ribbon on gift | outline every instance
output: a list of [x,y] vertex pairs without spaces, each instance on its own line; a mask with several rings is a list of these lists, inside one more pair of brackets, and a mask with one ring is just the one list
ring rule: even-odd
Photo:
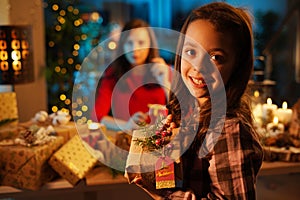
[[52,141],[56,139],[56,136],[52,135],[55,131],[53,127],[51,126],[46,127],[41,127],[34,125],[21,132],[19,136],[14,141],[15,144],[21,144],[19,145],[29,146],[42,145]]

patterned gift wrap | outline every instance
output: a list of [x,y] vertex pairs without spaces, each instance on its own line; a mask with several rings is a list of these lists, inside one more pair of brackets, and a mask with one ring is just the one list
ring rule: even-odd
[[17,104],[16,93],[14,92],[2,92],[4,93],[0,93],[0,121],[3,120],[10,119],[14,119],[18,118],[18,113]]
[[36,125],[40,127],[45,127],[45,128],[51,125],[54,129],[57,136],[62,136],[64,139],[64,143],[65,143],[69,140],[74,136],[78,134],[76,126],[74,122],[68,122],[67,124],[63,125],[55,125],[55,126],[52,124],[47,122],[40,122],[28,121],[26,122],[20,123],[20,126],[28,128],[31,126]]
[[22,130],[24,130],[24,128],[23,127],[11,124],[6,125],[0,126],[0,141],[3,140],[9,139],[13,139],[17,137]]
[[73,185],[76,185],[80,180],[84,178],[87,173],[96,165],[98,161],[96,157],[91,153],[91,149],[88,149],[88,144],[81,140],[80,136],[77,135],[72,138],[63,146],[50,158],[49,163],[55,171]]
[[64,137],[64,142],[66,143],[68,141],[74,136],[78,134],[77,131],[76,127],[74,122],[69,122],[69,123],[65,125],[53,126],[55,131],[58,136],[60,136]]
[[48,161],[52,154],[63,145],[63,137],[57,137],[56,139],[43,145],[28,147],[22,145],[18,145],[0,146],[0,184],[2,185],[11,186],[22,189],[34,190],[38,190],[42,185],[51,180],[57,176],[57,174],[51,167],[48,163]]

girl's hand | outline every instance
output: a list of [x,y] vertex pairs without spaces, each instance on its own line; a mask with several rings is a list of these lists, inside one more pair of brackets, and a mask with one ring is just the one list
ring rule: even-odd
[[192,191],[187,191],[185,192],[181,191],[177,191],[175,192],[168,196],[170,197],[167,198],[174,200],[196,200],[196,196],[195,195]]
[[167,126],[167,131],[169,132],[173,132],[173,129],[177,128],[176,124],[175,123],[174,121],[173,123],[173,117],[170,113],[166,118],[164,122],[165,126],[166,128]]

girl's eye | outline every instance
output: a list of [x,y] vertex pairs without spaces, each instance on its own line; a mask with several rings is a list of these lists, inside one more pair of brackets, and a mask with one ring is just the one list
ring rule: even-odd
[[223,63],[224,61],[224,60],[223,56],[219,55],[211,55],[211,59],[215,62],[219,63]]
[[189,56],[195,56],[196,55],[196,51],[192,49],[188,49],[190,50],[186,50],[186,54]]

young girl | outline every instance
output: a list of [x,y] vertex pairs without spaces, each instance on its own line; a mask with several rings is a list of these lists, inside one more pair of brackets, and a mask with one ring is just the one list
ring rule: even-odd
[[[253,63],[253,42],[251,22],[249,16],[244,10],[220,2],[205,5],[192,11],[182,27],[181,32],[185,37],[181,37],[179,40],[175,65],[175,70],[180,73],[175,73],[171,88],[171,92],[168,109],[179,129],[179,133],[183,137],[194,134],[191,144],[181,157],[183,166],[183,187],[172,190],[163,197],[154,191],[149,192],[154,199],[251,199],[256,199],[255,189],[256,177],[261,166],[263,157],[262,149],[252,123],[252,119],[250,109],[244,94],[252,71]],[[137,180],[137,184],[142,187],[147,188],[143,186],[143,180]],[[220,99],[212,99],[212,95],[216,95],[220,94]],[[214,118],[214,112],[221,113],[219,117]],[[214,133],[220,126],[221,134]],[[222,85],[225,96],[222,100]],[[196,111],[199,115],[198,119],[194,117]],[[190,99],[195,100],[196,104],[190,103]],[[211,121],[215,127],[211,128]],[[197,127],[195,130],[195,122],[197,122]],[[216,71],[221,77],[216,76]],[[224,116],[221,112],[225,109]]]
[[[126,23],[123,29],[118,43],[117,56],[116,60],[109,66],[101,80],[98,88],[97,97],[95,103],[95,112],[96,116],[93,116],[93,120],[102,122],[108,129],[117,130],[129,131],[138,127],[138,125],[147,121],[148,117],[147,113],[149,109],[147,104],[161,104],[165,105],[167,101],[167,92],[162,85],[168,87],[169,83],[169,67],[159,55],[156,39],[153,31],[145,21],[139,19],[135,19]],[[144,84],[149,82],[158,84]],[[129,105],[125,103],[129,100]]]

